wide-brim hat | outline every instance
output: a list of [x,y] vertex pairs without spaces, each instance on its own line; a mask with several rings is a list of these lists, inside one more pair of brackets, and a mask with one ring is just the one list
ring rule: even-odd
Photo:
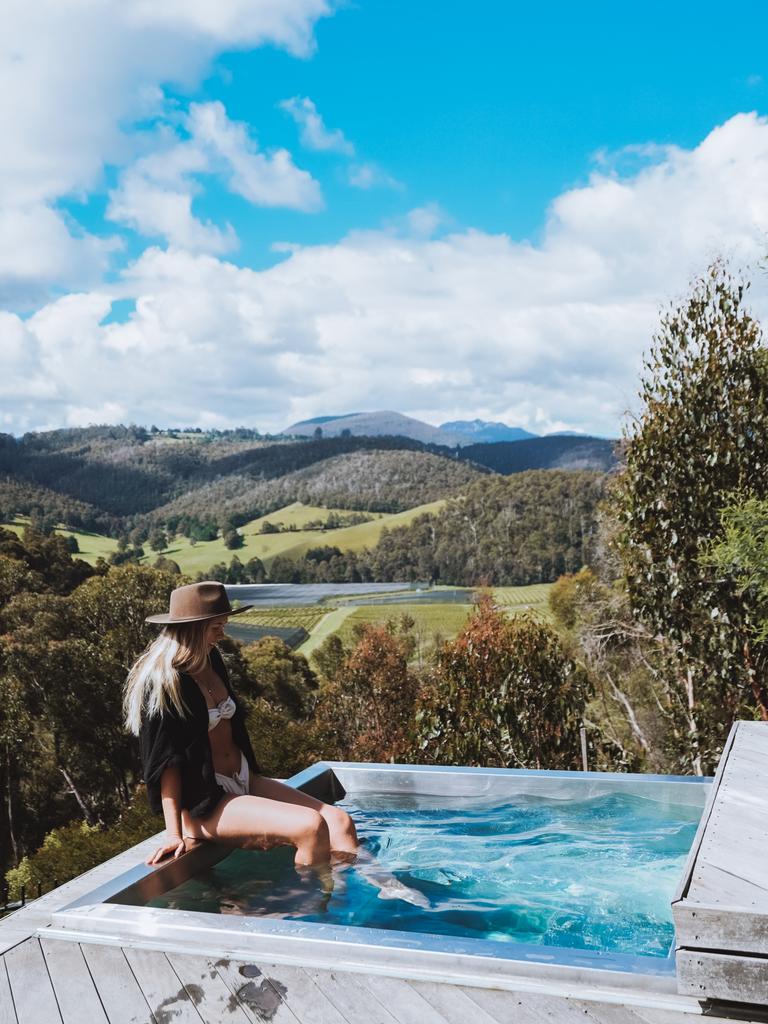
[[232,609],[224,585],[215,581],[205,581],[176,588],[170,594],[169,613],[154,615],[146,618],[144,622],[156,624],[182,624],[209,620],[225,615],[230,616],[239,614],[250,609],[253,605],[247,605]]

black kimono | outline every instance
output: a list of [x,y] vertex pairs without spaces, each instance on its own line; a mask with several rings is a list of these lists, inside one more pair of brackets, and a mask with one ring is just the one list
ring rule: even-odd
[[[139,736],[144,775],[151,810],[158,815],[162,813],[161,790],[161,776],[167,767],[179,767],[181,771],[181,809],[187,809],[192,817],[204,817],[212,811],[225,793],[216,781],[208,733],[208,708],[201,690],[190,675],[181,672],[181,701],[189,714],[181,717],[173,706],[161,715],[149,716],[143,715]],[[225,684],[229,696],[235,700],[236,712],[230,721],[234,741],[245,756],[252,773],[259,774],[259,770],[246,729],[244,710],[232,691],[223,658],[217,648],[213,646],[210,656],[212,666]]]

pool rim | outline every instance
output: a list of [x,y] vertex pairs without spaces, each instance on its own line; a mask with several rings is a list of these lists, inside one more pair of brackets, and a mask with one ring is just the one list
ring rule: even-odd
[[[222,953],[271,954],[290,963],[334,964],[341,954],[351,963],[406,970],[414,977],[439,977],[451,963],[450,975],[467,972],[497,983],[506,976],[575,979],[617,988],[635,987],[662,992],[675,991],[675,942],[667,957],[616,953],[424,933],[253,917],[241,917],[125,904],[126,893],[161,884],[163,892],[197,871],[229,854],[232,849],[207,843],[171,863],[149,869],[142,863],[117,875],[52,914],[52,928],[82,941],[150,940],[201,952]],[[708,777],[423,765],[403,765],[369,762],[319,761],[284,781],[332,803],[346,794],[343,778],[371,781],[383,774],[401,785],[389,792],[423,792],[423,784],[462,781],[470,786],[517,780],[538,786],[548,781],[605,787],[663,784],[673,787],[705,786],[710,787],[695,804],[705,813],[713,779]]]

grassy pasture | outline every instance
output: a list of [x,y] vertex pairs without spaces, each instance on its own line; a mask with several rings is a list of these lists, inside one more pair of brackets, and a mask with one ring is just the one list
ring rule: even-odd
[[[74,557],[80,558],[90,564],[95,564],[99,557],[108,559],[110,554],[117,550],[117,540],[99,534],[72,530],[57,526],[55,532],[65,537],[72,536],[76,538],[80,550]],[[12,524],[5,523],[1,526],[21,536],[29,521],[27,517],[16,516]]]
[[[379,513],[373,521],[335,530],[321,531],[301,529],[306,523],[319,518],[325,519],[331,511],[349,515],[350,510],[321,508],[295,503],[268,515],[248,522],[238,531],[244,535],[244,546],[236,550],[227,549],[222,538],[193,544],[186,538],[177,536],[162,554],[176,561],[183,573],[197,574],[220,562],[228,564],[235,553],[243,563],[257,556],[267,567],[278,554],[300,559],[311,548],[322,546],[335,546],[344,551],[360,549],[377,544],[383,528],[405,525],[421,514],[439,510],[443,503],[439,501],[413,508],[401,513],[387,514]],[[263,534],[259,531],[264,521],[298,527],[283,533]],[[142,561],[150,564],[158,555],[149,551]]]

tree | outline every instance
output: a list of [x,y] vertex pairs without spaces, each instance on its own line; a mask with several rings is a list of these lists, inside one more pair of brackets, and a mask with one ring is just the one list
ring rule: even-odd
[[407,664],[413,647],[410,637],[394,633],[385,626],[367,625],[359,632],[356,646],[339,667],[332,681],[324,685],[319,696],[315,719],[318,748],[323,757],[336,757],[347,760],[387,761],[404,758],[411,747],[413,718],[419,680]]
[[168,546],[168,536],[162,529],[154,529],[149,536],[149,545],[152,551],[159,552],[166,550]]
[[565,653],[556,633],[548,626],[524,615],[510,620],[494,607],[490,596],[483,596],[464,630],[439,653],[432,683],[422,691],[416,713],[416,758],[431,763],[527,768],[568,769],[580,767],[580,727],[588,695],[587,677]]
[[735,497],[721,512],[722,536],[703,556],[702,563],[726,578],[736,581],[739,595],[753,610],[753,639],[761,644],[768,641],[768,500],[755,498],[742,499]]
[[244,537],[235,529],[231,527],[223,536],[224,543],[227,549],[234,550],[241,548],[244,544]]
[[642,410],[625,434],[626,464],[614,491],[613,505],[620,522],[619,547],[633,611],[652,633],[662,635],[668,643],[666,710],[672,724],[671,738],[680,768],[701,774],[714,769],[732,720],[741,717],[768,717],[768,699],[763,682],[768,661],[766,645],[754,639],[755,609],[734,579],[715,572],[702,556],[724,535],[719,512],[734,494],[759,498],[768,497],[768,363],[759,325],[744,307],[746,284],[736,281],[719,261],[694,284],[689,298],[665,315],[645,363],[641,389]]
[[294,718],[306,718],[314,707],[318,682],[305,657],[293,651],[278,637],[266,636],[242,647],[242,656],[250,677],[258,681],[262,697],[274,704],[283,708]]

